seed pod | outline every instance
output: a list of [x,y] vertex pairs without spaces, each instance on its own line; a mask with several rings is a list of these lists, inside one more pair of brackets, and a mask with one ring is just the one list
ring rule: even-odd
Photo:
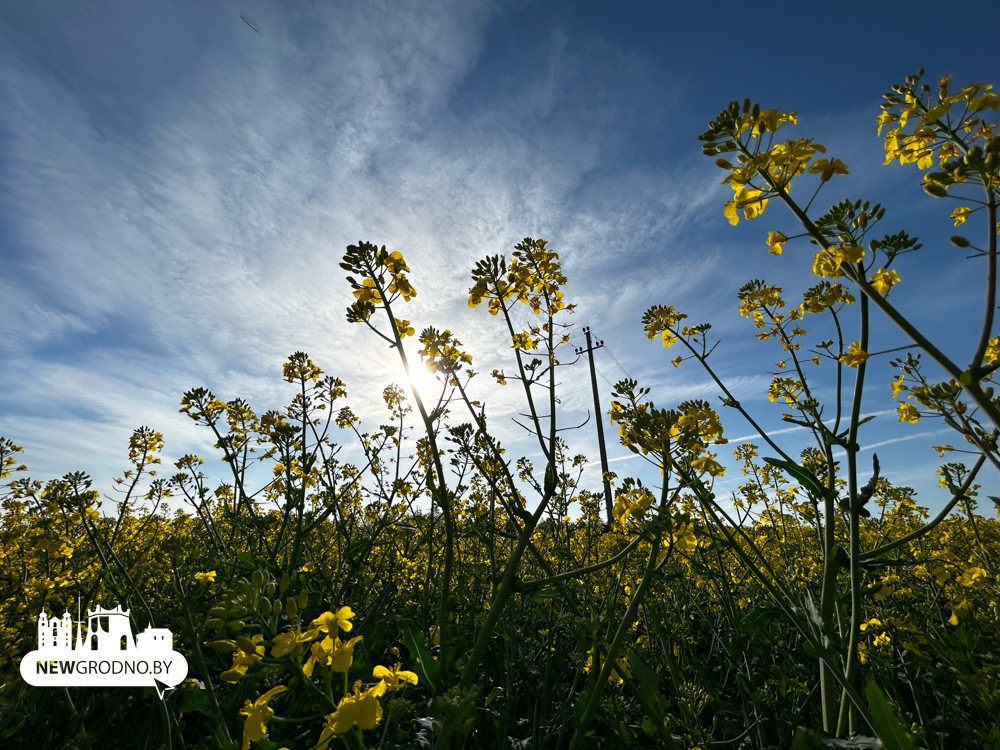
[[255,570],[252,575],[253,585],[258,589],[264,586],[265,581],[265,577],[263,571],[259,570]]
[[296,601],[292,598],[288,598],[285,604],[285,613],[290,619],[294,619],[298,613],[298,607]]
[[207,643],[208,647],[218,652],[226,654],[234,652],[238,646],[233,640],[218,640]]
[[245,622],[241,620],[232,620],[225,624],[229,627],[228,628],[234,631],[242,630],[245,626]]
[[298,599],[298,606],[300,610],[305,610],[308,604],[308,592],[304,590],[305,591],[300,592]]
[[221,629],[226,626],[225,620],[218,618],[212,618],[207,620],[206,627],[213,629]]
[[220,606],[218,607],[214,607],[210,609],[210,615],[215,618],[225,618],[228,616],[230,609],[227,607]]
[[974,147],[968,151],[968,152],[962,159],[963,163],[969,166],[974,166],[981,161],[982,153],[982,149],[979,147]]
[[255,645],[250,638],[241,635],[237,638],[235,643],[242,651],[248,655],[253,655],[257,654]]
[[282,576],[279,582],[279,593],[282,594],[286,591],[290,583],[290,578],[287,572],[282,575]]

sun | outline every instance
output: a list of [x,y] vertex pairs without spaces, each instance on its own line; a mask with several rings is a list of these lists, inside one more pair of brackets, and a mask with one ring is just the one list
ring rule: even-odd
[[[416,388],[420,396],[425,402],[430,399],[436,399],[441,389],[441,384],[432,373],[428,372],[425,365],[419,361],[410,362],[410,380]],[[401,361],[397,368],[397,380],[406,391],[412,391]]]

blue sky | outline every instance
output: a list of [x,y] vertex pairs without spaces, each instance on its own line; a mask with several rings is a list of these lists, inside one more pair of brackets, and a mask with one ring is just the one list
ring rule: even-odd
[[[856,197],[884,203],[887,233],[904,228],[924,241],[924,249],[901,264],[897,303],[961,362],[968,361],[981,310],[982,268],[949,246],[951,206],[922,195],[915,167],[885,166],[874,125],[882,92],[923,66],[931,81],[952,72],[957,83],[1000,82],[1000,61],[924,2],[895,10],[887,4],[501,2],[282,3],[98,2],[85,5],[13,0],[0,15],[0,365],[0,433],[24,446],[32,477],[45,479],[82,469],[104,490],[126,466],[128,436],[141,424],[162,431],[166,440],[165,469],[185,452],[212,455],[209,439],[176,410],[183,391],[204,385],[226,400],[241,395],[262,412],[290,398],[279,367],[298,349],[348,384],[351,403],[371,428],[383,420],[380,390],[398,375],[392,353],[364,330],[343,321],[351,293],[337,264],[346,245],[363,238],[405,253],[418,294],[406,312],[417,327],[451,328],[466,343],[483,375],[476,382],[500,432],[517,448],[515,392],[487,383],[486,373],[510,359],[494,318],[466,306],[470,267],[480,257],[509,250],[523,236],[544,237],[563,258],[577,326],[589,325],[660,406],[693,397],[716,399],[715,387],[689,362],[674,370],[670,353],[645,341],[639,320],[648,305],[672,303],[721,337],[714,365],[764,424],[780,427],[780,411],[763,396],[779,352],[753,340],[751,324],[737,315],[736,290],[751,277],[780,284],[794,301],[810,283],[808,245],[791,246],[780,259],[768,255],[764,241],[768,229],[794,230],[789,212],[773,202],[761,219],[731,227],[721,214],[728,192],[711,160],[702,156],[696,136],[728,101],[745,97],[800,114],[796,137],[813,136],[852,169],[824,189],[817,206]],[[920,504],[940,507],[933,443],[956,441],[930,420],[904,426],[887,412],[865,427],[862,446],[876,446],[887,477],[917,489]],[[564,374],[566,424],[585,418],[591,399],[585,366]],[[891,410],[889,355],[873,361],[867,413]],[[621,372],[606,353],[597,353],[604,407]],[[567,435],[572,449],[598,461],[591,427]],[[991,24],[996,9],[984,2],[963,4],[962,17]],[[876,348],[907,344],[902,335],[877,318]],[[753,433],[734,414],[723,413],[727,437]],[[637,459],[612,464],[620,475],[640,468]],[[802,447],[801,435],[784,433],[792,450]],[[740,478],[732,470],[720,486],[734,488]],[[985,489],[996,495],[996,477],[984,474]],[[207,462],[209,474],[222,478],[221,464]],[[630,455],[612,444],[613,459]]]

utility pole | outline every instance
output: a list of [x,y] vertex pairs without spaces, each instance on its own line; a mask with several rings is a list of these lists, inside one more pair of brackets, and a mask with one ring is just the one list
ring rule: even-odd
[[607,476],[609,470],[603,428],[603,417],[600,405],[595,366],[593,355],[593,351],[604,346],[603,339],[595,344],[592,343],[591,331],[589,327],[583,327],[583,332],[586,338],[587,345],[585,349],[577,347],[575,351],[577,355],[587,354],[588,355],[594,402],[604,491],[607,515],[607,528],[611,528],[613,520],[613,499],[611,486]]

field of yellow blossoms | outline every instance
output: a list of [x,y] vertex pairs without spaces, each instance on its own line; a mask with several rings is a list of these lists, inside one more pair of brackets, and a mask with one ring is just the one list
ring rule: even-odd
[[[82,472],[45,482],[30,478],[15,439],[0,439],[2,523],[0,546],[0,746],[33,748],[189,748],[321,750],[328,748],[794,748],[1000,748],[1000,527],[977,481],[999,468],[1000,402],[989,385],[1000,361],[1000,337],[993,337],[996,283],[986,284],[984,333],[967,367],[950,361],[892,302],[906,291],[905,253],[920,248],[914,237],[874,233],[886,209],[847,200],[814,217],[790,189],[792,180],[810,180],[807,196],[848,169],[810,139],[786,141],[774,137],[796,117],[747,102],[724,109],[701,139],[735,193],[723,210],[730,223],[761,217],[770,201],[790,208],[777,219],[803,228],[768,232],[767,250],[780,255],[801,237],[812,241],[814,286],[794,296],[761,280],[746,283],[734,304],[758,338],[781,358],[767,394],[789,423],[809,429],[816,445],[793,455],[755,423],[713,368],[711,329],[665,303],[651,306],[641,322],[650,341],[679,353],[672,366],[703,368],[717,383],[727,421],[746,418],[761,439],[727,447],[719,411],[706,400],[657,407],[635,380],[618,382],[608,416],[615,439],[659,468],[659,484],[605,474],[606,488],[581,484],[584,461],[562,441],[557,372],[569,362],[570,314],[560,259],[544,240],[525,238],[508,257],[484,258],[472,271],[468,304],[510,334],[510,357],[491,372],[498,384],[522,392],[524,421],[535,443],[531,457],[513,457],[487,427],[487,407],[467,393],[473,362],[452,330],[416,329],[401,313],[420,285],[401,253],[364,242],[348,247],[342,264],[355,299],[346,316],[393,346],[407,371],[424,366],[439,379],[441,396],[424,401],[393,385],[384,389],[385,424],[364,426],[348,405],[346,385],[298,351],[282,367],[290,400],[286,410],[257,413],[249,402],[197,388],[182,395],[179,408],[213,438],[223,476],[208,476],[205,458],[187,454],[168,469],[160,463],[165,437],[147,426],[134,430],[116,496],[100,497]],[[995,281],[1000,140],[985,119],[1000,103],[982,84],[952,91],[946,78],[932,92],[914,75],[888,93],[877,126],[886,128],[886,160],[916,165],[931,197],[974,195],[951,215],[956,227],[985,221],[983,247],[957,234],[952,243],[977,249]],[[153,688],[34,688],[20,679],[19,661],[35,647],[37,616],[97,607],[100,602],[130,610],[133,628],[168,627],[189,665],[188,679],[161,699]],[[887,316],[913,341],[894,382],[869,384],[897,398],[901,423],[938,418],[959,434],[939,451],[949,461],[931,469],[949,500],[933,517],[858,442],[875,315]],[[730,499],[714,493],[723,450],[732,452],[742,483]],[[835,395],[822,404],[812,386],[823,376]]]

